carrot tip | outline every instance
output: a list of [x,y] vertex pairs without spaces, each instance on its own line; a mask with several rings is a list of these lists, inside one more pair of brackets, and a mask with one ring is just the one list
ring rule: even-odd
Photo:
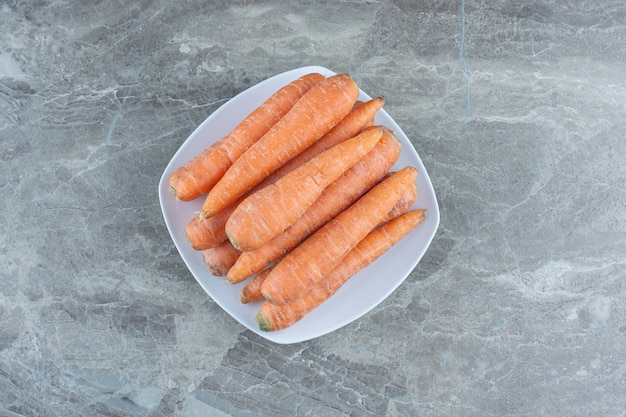
[[242,281],[240,280],[238,281],[228,277],[228,275],[226,275],[226,277],[225,281],[230,284],[237,284]]

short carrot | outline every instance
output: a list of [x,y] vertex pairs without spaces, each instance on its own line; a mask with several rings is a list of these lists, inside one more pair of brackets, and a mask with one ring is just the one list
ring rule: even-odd
[[227,240],[216,246],[210,248],[203,251],[203,261],[207,267],[214,276],[225,276],[230,268],[235,262],[241,252],[234,248],[231,243]]
[[380,180],[391,168],[396,163],[401,151],[401,146],[399,141],[389,129],[383,127],[383,136],[372,151],[325,189],[316,202],[292,225],[282,233],[261,247],[255,250],[243,252],[236,262],[227,274],[227,280],[232,283],[240,282],[263,270],[267,266],[294,248],[301,242],[326,223],[352,204]]
[[325,78],[322,74],[311,73],[303,76],[280,89],[242,120],[231,132],[215,143],[207,148],[173,173],[170,178],[169,183],[172,194],[181,201],[189,201],[207,193],[214,186],[236,159],[254,143],[258,140],[285,114],[290,110],[299,98],[313,86]]
[[308,148],[281,167],[267,178],[268,183],[271,183],[305,163],[317,155],[345,140],[354,137],[370,125],[373,125],[373,120],[376,114],[383,106],[385,102],[384,97],[378,97],[365,102],[355,105],[348,115],[347,115],[327,133]]
[[414,166],[407,166],[379,183],[353,204],[330,221],[286,255],[282,260],[275,265],[263,284],[262,291],[265,298],[271,303],[281,305],[290,302],[304,294],[335,266],[362,239],[388,214],[405,190],[416,179],[417,171]]
[[275,331],[283,329],[294,324],[333,295],[352,277],[357,273],[377,259],[400,240],[422,223],[425,218],[425,211],[420,209],[408,212],[394,219],[371,232],[364,238],[343,258],[341,262],[308,292],[301,297],[287,304],[279,306],[268,302],[264,302],[256,316],[256,321],[260,329],[264,331]]
[[261,291],[261,287],[266,277],[271,270],[271,266],[255,275],[250,282],[245,285],[240,291],[240,303],[245,304],[262,300],[263,296]]
[[252,194],[236,207],[226,223],[226,233],[232,244],[238,249],[244,251],[257,249],[282,232],[297,220],[319,197],[328,186],[360,160],[375,147],[383,133],[382,126],[373,126],[354,137],[338,144],[323,152],[270,185]]
[[215,246],[227,240],[227,236],[225,230],[225,225],[228,218],[235,208],[234,205],[221,211],[214,216],[208,218],[204,218],[198,215],[193,217],[186,226],[185,231],[185,235],[191,246],[196,250],[204,250]]
[[209,192],[202,206],[201,215],[206,218],[211,216],[230,205],[281,166],[318,140],[347,115],[355,104],[359,94],[358,86],[348,74],[337,74],[320,81],[304,94],[285,115],[235,161]]
[[272,183],[268,181],[259,184],[248,193],[241,197],[229,206],[221,210],[211,217],[205,218],[200,215],[194,217],[186,226],[185,234],[189,242],[194,249],[199,250],[207,249],[220,243],[228,239],[225,228],[226,223],[239,204],[251,194]]
[[[261,290],[262,284],[269,273],[272,267],[270,266],[254,276],[250,282],[243,287],[240,293],[240,301],[243,303],[248,303],[264,299]],[[417,187],[414,183],[413,186],[408,188],[385,218],[384,217],[380,224],[384,224],[402,215],[408,211],[416,199],[417,195]],[[246,253],[242,253],[242,256]]]

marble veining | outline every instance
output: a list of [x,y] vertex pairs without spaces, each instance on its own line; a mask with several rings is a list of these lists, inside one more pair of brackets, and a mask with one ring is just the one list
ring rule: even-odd
[[[0,2],[0,262],[0,416],[499,416],[623,416],[626,411],[626,133],[626,5],[620,0],[515,2],[378,0],[321,2],[237,1],[140,1],[127,4],[106,0],[95,2],[56,1]],[[385,301],[359,320],[320,338],[293,345],[275,345],[240,326],[202,291],[175,250],[161,215],[156,187],[167,162],[197,125],[236,94],[274,74],[305,65],[320,65],[351,74],[365,92],[386,97],[385,108],[410,138],[430,174],[441,207],[441,224],[430,249],[404,283]]]

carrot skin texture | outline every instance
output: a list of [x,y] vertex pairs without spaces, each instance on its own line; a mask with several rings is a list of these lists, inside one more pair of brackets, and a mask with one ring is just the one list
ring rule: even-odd
[[281,177],[307,162],[314,157],[328,149],[347,139],[354,137],[367,127],[373,126],[373,120],[376,114],[383,106],[385,102],[384,97],[378,97],[366,102],[356,104],[352,110],[336,125],[326,134],[301,153],[289,161],[268,177],[267,180],[270,183]]
[[325,151],[270,185],[252,194],[239,204],[226,223],[226,233],[233,246],[243,251],[255,250],[281,233],[297,220],[319,197],[327,187],[374,148],[384,133],[381,127],[376,126],[367,129],[358,135],[342,142]]
[[301,297],[287,304],[279,306],[268,302],[263,303],[255,319],[261,330],[266,331],[276,331],[291,326],[336,293],[350,278],[377,259],[400,240],[422,223],[425,218],[425,210],[420,209],[407,212],[395,218],[384,225],[372,231],[364,238],[343,258],[341,262],[308,292]]
[[214,216],[206,219],[200,216],[194,216],[185,228],[185,236],[192,247],[196,250],[205,250],[220,244],[228,239],[225,230],[225,224],[235,207],[231,206],[221,211]]
[[262,290],[264,297],[271,303],[281,305],[291,302],[304,294],[325,275],[361,240],[389,213],[409,185],[416,180],[417,170],[412,166],[407,166],[376,185],[356,202],[322,227],[288,254],[273,267],[272,271],[263,283]]
[[[243,303],[248,303],[261,300],[264,298],[261,290],[262,284],[269,273],[272,267],[270,266],[254,276],[250,282],[243,287],[240,293],[240,301]],[[384,219],[382,220],[381,225],[382,225],[402,215],[408,211],[416,199],[417,195],[417,187],[414,183],[401,197],[396,204]]]
[[[190,221],[186,227],[185,234],[192,247],[196,250],[205,250],[220,244],[228,239],[226,234],[225,227],[226,222],[236,207],[236,204],[221,211],[217,214],[207,219],[205,219],[200,216],[196,216]],[[238,268],[229,273],[229,281],[234,282],[238,282],[251,276],[265,266],[275,260],[272,255],[264,261],[264,265],[258,266],[253,270],[246,271],[244,276],[236,276]],[[249,251],[242,255],[241,263],[246,262],[246,258],[253,257],[270,248],[264,248],[273,241],[281,238],[278,236],[256,251]],[[417,187],[414,186],[412,195],[403,195],[404,202],[408,203],[410,199],[414,200],[404,209],[406,209],[412,205],[417,196]],[[402,208],[396,205],[397,212],[394,217],[402,212]],[[283,246],[288,249],[283,250],[282,253],[293,248],[289,246]],[[280,252],[273,256],[280,256]]]
[[391,168],[397,160],[401,151],[401,146],[399,141],[391,131],[383,127],[383,137],[372,151],[335,181],[327,187],[317,200],[297,221],[282,233],[256,250],[243,252],[236,262],[227,274],[227,280],[232,283],[240,282],[265,269],[268,265],[287,253],[363,195],[383,177]]
[[[298,167],[298,164],[302,164],[318,154],[319,151],[314,154],[310,152],[308,148],[306,152],[310,157],[306,159],[300,157],[304,154],[299,155],[273,174],[257,185],[245,195],[241,197],[229,206],[221,210],[211,217],[205,218],[200,215],[194,217],[186,226],[185,235],[193,249],[200,250],[205,250],[221,243],[228,239],[225,228],[227,221],[240,203],[251,194],[273,183]],[[365,127],[370,127],[366,122]],[[344,129],[341,131],[348,131],[348,129]],[[291,163],[296,161],[296,164]]]
[[237,259],[241,252],[234,248],[230,242],[227,240],[218,245],[203,251],[203,261],[207,267],[214,276],[225,276]]
[[263,296],[261,291],[261,287],[266,277],[269,273],[271,271],[271,267],[260,272],[253,277],[252,280],[243,287],[240,292],[240,303],[245,304],[262,300]]
[[201,212],[203,217],[209,217],[231,204],[276,170],[324,135],[348,114],[355,104],[359,94],[359,88],[348,74],[338,74],[320,81],[304,94],[282,118],[232,164],[208,194],[203,204]]
[[418,190],[417,185],[414,183],[407,188],[395,205],[392,209],[382,221],[384,223],[397,217],[403,214],[410,209],[416,200],[418,195]]
[[312,73],[303,76],[280,89],[242,120],[232,131],[217,142],[208,147],[187,163],[176,170],[171,176],[169,182],[171,192],[178,199],[182,201],[189,201],[209,192],[212,187],[216,184],[226,171],[239,156],[266,133],[280,118],[290,110],[299,98],[313,86],[325,78],[322,74]]

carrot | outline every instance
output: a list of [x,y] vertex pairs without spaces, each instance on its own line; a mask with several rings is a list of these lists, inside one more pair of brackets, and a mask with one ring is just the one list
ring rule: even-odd
[[363,239],[343,258],[341,262],[308,292],[300,298],[281,306],[265,302],[261,307],[256,316],[256,321],[260,329],[264,331],[274,331],[283,329],[294,324],[333,295],[346,282],[357,273],[377,259],[391,247],[422,223],[425,218],[425,210],[414,210],[403,214],[371,232]]
[[227,236],[224,228],[227,220],[230,215],[234,210],[236,206],[231,206],[221,211],[214,216],[205,219],[199,215],[192,218],[188,223],[185,229],[185,235],[194,250],[204,250],[215,246],[227,240]]
[[[268,267],[254,276],[250,282],[243,287],[240,293],[240,301],[243,303],[248,303],[261,300],[263,299],[261,288],[262,284],[269,273],[272,267]],[[384,224],[404,214],[413,204],[417,196],[417,186],[414,184],[408,188],[385,218],[382,220],[381,224]],[[242,256],[246,253],[242,253]]]
[[272,303],[280,305],[285,304],[301,296],[325,275],[361,240],[388,214],[405,190],[417,177],[417,169],[412,166],[407,166],[376,185],[356,202],[322,227],[283,258],[280,262],[275,265],[263,284],[262,291],[265,298]]
[[400,197],[396,204],[392,209],[382,221],[383,223],[395,218],[404,213],[413,205],[417,198],[418,192],[417,185],[414,183],[410,185]]
[[380,224],[383,224],[403,214],[409,210],[414,203],[417,197],[418,193],[418,189],[415,183],[412,183],[406,188],[394,206],[384,218],[382,219]]
[[325,134],[349,113],[358,98],[359,88],[348,74],[337,74],[319,82],[300,98],[288,112],[268,131],[233,163],[207,195],[202,207],[201,214],[205,218],[213,215],[239,198],[281,166],[301,152]]
[[[363,129],[373,126],[375,113],[384,105],[384,97],[379,97],[365,102],[357,101],[351,112],[323,137],[283,166],[250,191],[251,193],[274,182],[334,144],[354,136],[359,133],[359,128]],[[207,219],[199,215],[193,218],[186,227],[185,234],[192,247],[197,250],[204,250],[223,242],[227,238],[225,230],[226,221],[236,207],[247,195]],[[364,107],[357,111],[360,106]]]
[[312,73],[303,76],[280,89],[253,111],[227,135],[203,151],[172,174],[169,181],[171,193],[178,199],[182,201],[189,201],[207,193],[214,186],[236,159],[254,143],[258,140],[285,114],[290,110],[299,98],[313,86],[325,78],[322,74]]
[[240,282],[260,271],[286,253],[290,251],[314,232],[357,200],[382,178],[391,168],[397,160],[401,151],[400,143],[389,129],[383,127],[383,137],[374,148],[362,159],[334,182],[328,186],[313,205],[292,225],[282,233],[261,247],[255,250],[243,252],[236,262],[227,274],[227,280],[232,283]]
[[324,189],[371,151],[382,137],[383,131],[381,127],[375,125],[354,137],[338,144],[320,154],[270,185],[252,194],[239,204],[226,223],[226,233],[233,246],[243,251],[257,249],[290,226],[319,198]]
[[[192,247],[197,250],[204,250],[223,242],[227,237],[225,230],[226,222],[237,206],[250,194],[274,182],[320,153],[343,140],[348,139],[348,135],[354,133],[351,137],[358,135],[360,126],[364,129],[373,125],[373,118],[375,113],[382,105],[382,98],[377,98],[364,103],[358,102],[350,113],[326,135],[302,153],[295,157],[256,186],[247,194],[240,198],[228,207],[221,210],[213,216],[206,218],[197,215],[187,224],[185,234]],[[357,113],[356,109],[361,106],[365,107]],[[366,121],[367,116],[371,116]]]
[[315,156],[347,139],[354,137],[364,129],[372,125],[375,114],[383,107],[385,101],[384,97],[378,97],[363,103],[357,103],[348,115],[327,133],[304,151],[289,161],[266,179],[270,183],[296,168],[307,162]]
[[[215,246],[223,242],[228,239],[225,230],[225,225],[228,219],[238,204],[236,203],[221,211],[212,217],[205,219],[200,216],[196,216],[186,225],[185,234],[192,247],[197,250],[204,250]],[[245,276],[236,277],[241,264],[245,262],[247,258],[253,257],[267,251],[272,243],[276,245],[283,241],[280,237],[282,234],[256,250],[245,252],[237,261],[237,268],[228,274],[230,282],[238,282],[254,274],[261,268],[275,260],[276,259],[272,259],[264,261],[264,265],[256,267],[256,269],[245,272]],[[402,200],[408,203],[410,198],[414,201],[417,196],[417,188],[414,186],[414,195],[404,195]],[[298,221],[298,223],[307,220],[308,210]],[[295,228],[289,227],[290,235],[284,237],[294,237]],[[326,189],[320,198],[320,203],[325,201],[326,197],[322,198],[326,193]],[[360,189],[351,187],[349,190],[355,193]],[[375,176],[375,171],[368,170],[367,173]],[[407,208],[411,206],[414,202],[410,202]],[[376,146],[386,146],[381,143]],[[352,168],[360,169],[356,165]],[[311,210],[315,210],[312,205]],[[330,188],[329,192],[334,188]],[[317,200],[315,204],[319,204]],[[323,218],[329,219],[327,216]]]
[[245,304],[261,300],[263,299],[261,288],[262,284],[267,276],[271,270],[271,267],[260,272],[253,277],[251,281],[242,288],[240,292],[240,302]]
[[203,251],[203,261],[212,274],[216,276],[225,276],[230,268],[235,262],[241,252],[232,246],[228,240],[216,246],[210,248]]

